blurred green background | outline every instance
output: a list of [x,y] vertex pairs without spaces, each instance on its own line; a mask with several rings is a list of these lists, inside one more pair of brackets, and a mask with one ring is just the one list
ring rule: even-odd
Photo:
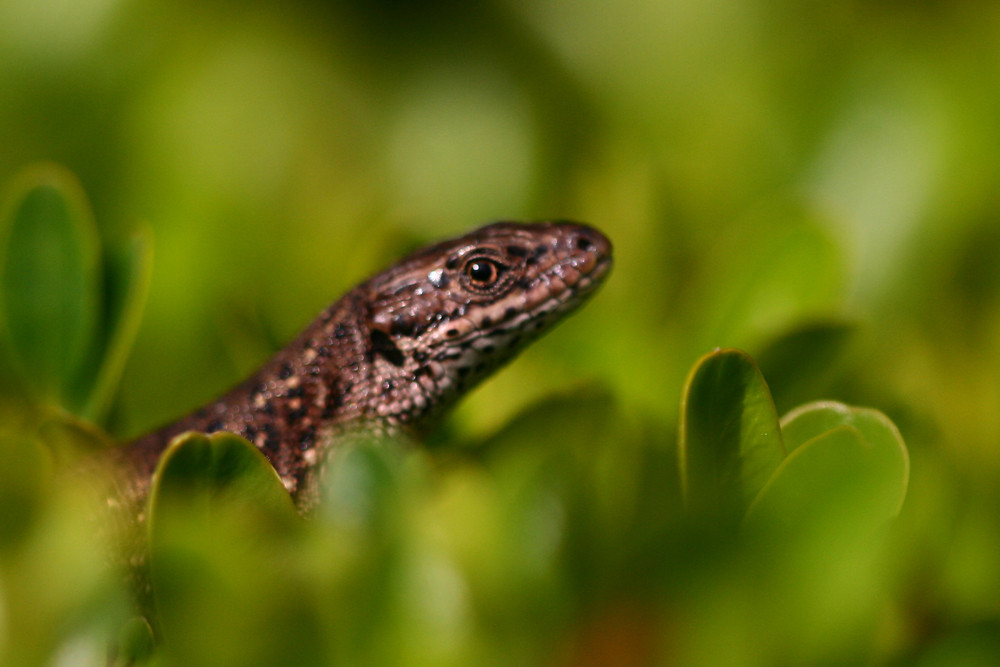
[[[984,660],[1000,655],[1000,161],[1000,6],[990,2],[763,2],[759,0],[644,2],[346,2],[184,0],[7,0],[0,4],[0,184],[38,160],[59,162],[78,176],[105,243],[114,246],[141,222],[153,228],[155,258],[148,304],[107,428],[118,437],[134,436],[209,399],[250,371],[342,292],[415,246],[497,219],[575,218],[601,227],[616,243],[616,271],[593,303],[467,400],[437,438],[473,448],[548,395],[578,392],[612,409],[619,431],[670,446],[684,379],[693,361],[716,346],[742,347],[759,360],[781,412],[808,400],[827,398],[880,408],[899,425],[912,455],[912,481],[884,572],[891,601],[860,652],[874,660]],[[721,597],[679,625],[700,637],[722,637],[738,603]],[[0,416],[17,420],[9,398]],[[630,626],[630,607],[615,621]]]

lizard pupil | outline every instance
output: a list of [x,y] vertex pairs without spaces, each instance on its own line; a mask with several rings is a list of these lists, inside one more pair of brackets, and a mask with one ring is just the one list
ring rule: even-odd
[[466,273],[474,285],[480,288],[488,288],[498,279],[500,271],[495,262],[483,259],[477,259],[469,262],[466,266]]

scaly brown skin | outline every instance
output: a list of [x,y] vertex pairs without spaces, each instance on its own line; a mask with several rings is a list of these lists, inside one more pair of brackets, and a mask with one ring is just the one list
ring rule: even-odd
[[583,225],[565,222],[526,224],[500,222],[419,251],[347,293],[250,378],[216,401],[175,423],[131,443],[120,452],[129,504],[144,502],[159,456],[173,437],[185,431],[233,431],[255,444],[269,459],[302,510],[314,503],[316,485],[327,450],[348,432],[419,436],[427,430],[456,400],[579,305],[601,284],[611,267],[611,244],[600,232]]

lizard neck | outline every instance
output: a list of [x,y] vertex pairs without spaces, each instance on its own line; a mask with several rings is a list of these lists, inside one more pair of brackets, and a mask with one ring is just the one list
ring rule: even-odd
[[362,286],[350,292],[323,313],[291,343],[280,351],[253,375],[213,402],[172,423],[129,444],[124,452],[137,473],[144,478],[151,475],[161,454],[173,437],[187,431],[213,432],[228,431],[242,436],[262,450],[275,467],[290,492],[295,493],[302,485],[306,472],[316,465],[330,440],[350,424],[369,424],[373,430],[392,431],[391,425],[377,426],[367,403],[362,400],[369,390],[372,367],[368,333],[365,329],[365,300]]

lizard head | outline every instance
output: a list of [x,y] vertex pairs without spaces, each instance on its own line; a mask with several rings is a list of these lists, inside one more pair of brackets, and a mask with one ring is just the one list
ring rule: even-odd
[[611,245],[606,237],[589,226],[566,222],[527,224],[500,222],[420,251],[360,287],[368,293],[367,342],[369,410],[384,421],[406,428],[421,429],[436,415],[584,302],[602,282],[612,266]]

